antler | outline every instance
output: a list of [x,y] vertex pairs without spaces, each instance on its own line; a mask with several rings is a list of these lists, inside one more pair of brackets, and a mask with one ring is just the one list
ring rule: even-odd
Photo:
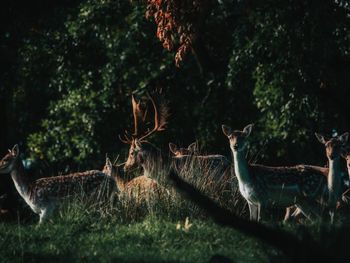
[[141,106],[141,102],[137,102],[133,94],[132,97],[132,107],[134,123],[134,130],[132,134],[130,135],[126,130],[123,136],[124,137],[123,139],[120,135],[118,136],[120,140],[124,143],[129,144],[131,144],[134,138],[136,138],[140,136],[140,126],[144,123],[147,111],[144,113],[142,110]]
[[154,127],[150,132],[149,130],[146,134],[139,138],[140,141],[148,137],[155,132],[165,130],[167,122],[167,118],[169,117],[169,111],[167,105],[164,101],[159,98],[158,99],[159,103],[158,107],[153,97],[148,93],[147,94],[153,106],[154,112]]
[[119,139],[124,143],[131,144],[133,140],[137,138],[141,141],[152,134],[157,131],[161,131],[165,130],[165,127],[167,123],[167,119],[169,115],[168,110],[167,104],[162,100],[158,96],[159,105],[157,105],[154,98],[147,92],[147,95],[151,102],[153,106],[154,112],[154,126],[153,130],[147,132],[145,135],[141,136],[140,128],[145,122],[147,114],[147,108],[144,112],[141,106],[141,102],[137,102],[133,95],[132,98],[133,117],[134,121],[134,132],[130,135],[126,130],[123,137],[123,139],[119,134]]
[[123,143],[130,144],[131,144],[133,139],[134,138],[129,136],[127,131],[125,130],[124,136],[124,140],[119,134],[118,136],[121,142],[122,141]]
[[132,136],[137,138],[139,135],[139,127],[144,123],[146,114],[148,112],[143,113],[142,109],[141,108],[141,102],[137,102],[132,94],[132,103],[134,122],[134,131],[132,135]]

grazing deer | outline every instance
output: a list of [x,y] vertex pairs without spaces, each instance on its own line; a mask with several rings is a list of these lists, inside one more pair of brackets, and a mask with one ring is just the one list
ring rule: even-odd
[[259,221],[265,208],[269,206],[285,207],[285,208],[296,205],[308,219],[312,219],[319,215],[314,202],[317,198],[323,195],[327,186],[327,174],[322,168],[311,166],[301,165],[290,167],[271,167],[255,164],[248,164],[245,155],[246,141],[251,132],[253,125],[250,124],[241,131],[232,129],[226,125],[222,125],[223,133],[228,137],[233,157],[235,174],[238,180],[240,193],[245,198],[248,203],[250,214],[250,219]]
[[131,179],[126,176],[124,171],[122,165],[113,165],[109,158],[106,156],[106,162],[102,172],[114,178],[116,184],[120,195],[123,195],[129,198],[131,197],[137,199],[137,200],[148,199],[151,193],[159,193],[163,190],[161,186],[153,179],[146,176],[139,176]]
[[89,195],[96,194],[98,198],[105,196],[107,193],[112,197],[116,188],[115,184],[113,179],[100,171],[94,170],[61,176],[42,178],[32,182],[29,181],[25,174],[23,165],[20,157],[19,156],[19,148],[16,144],[0,161],[0,174],[5,174],[10,173],[13,181],[18,192],[25,201],[30,207],[34,213],[39,214],[40,217],[39,224],[45,221],[52,213],[59,202],[72,195],[83,192]]

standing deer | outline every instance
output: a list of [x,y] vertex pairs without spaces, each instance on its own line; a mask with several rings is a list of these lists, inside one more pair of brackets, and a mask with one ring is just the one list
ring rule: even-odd
[[348,147],[344,147],[342,153],[342,157],[346,160],[346,164],[348,172],[349,180],[350,182],[350,148]]
[[246,141],[251,132],[253,125],[250,124],[241,131],[232,129],[226,125],[222,125],[223,133],[228,137],[233,157],[235,174],[238,179],[240,193],[246,200],[248,204],[250,213],[250,219],[259,221],[265,208],[271,206],[283,207],[285,208],[296,205],[308,219],[313,219],[319,215],[315,202],[318,197],[322,197],[327,187],[327,177],[325,171],[313,166],[300,165],[289,167],[271,167],[255,164],[248,164],[246,157]]
[[327,204],[328,208],[331,218],[331,222],[333,222],[334,214],[336,207],[337,203],[341,196],[343,188],[342,186],[341,169],[341,161],[342,149],[348,141],[349,133],[345,133],[339,136],[330,139],[320,134],[316,133],[315,134],[318,140],[325,146],[326,150],[326,155],[328,160],[329,166],[327,181],[328,199]]
[[199,155],[196,143],[192,143],[188,148],[181,148],[173,143],[169,143],[169,147],[170,151],[174,154],[173,161],[180,160],[180,167],[177,169],[183,171],[187,169],[199,168],[199,174],[210,183],[210,181],[220,188],[225,187],[225,184],[228,185],[231,183],[231,163],[225,156],[216,154],[208,155]]
[[[326,151],[326,155],[328,160],[329,168],[322,168],[327,174],[327,193],[328,195],[327,208],[329,211],[331,218],[331,222],[333,222],[335,210],[344,206],[348,202],[347,197],[350,189],[346,189],[346,187],[342,179],[341,162],[340,164],[340,160],[342,155],[347,161],[348,165],[347,166],[349,170],[350,157],[348,161],[347,154],[344,154],[343,146],[345,145],[348,139],[349,133],[344,133],[343,135],[328,139],[324,136],[320,134],[315,133],[316,138],[323,144],[325,145]],[[300,210],[296,209],[292,215],[292,217],[296,217],[300,214]]]
[[192,143],[186,148],[179,147],[173,143],[170,142],[169,144],[169,148],[172,153],[173,153],[175,157],[179,157],[189,155],[197,155],[198,153],[197,143],[195,142]]
[[83,192],[89,195],[96,194],[98,199],[107,195],[111,197],[116,189],[116,187],[113,179],[100,171],[94,170],[61,176],[42,178],[32,182],[29,181],[24,171],[24,168],[20,157],[19,156],[19,148],[16,144],[0,161],[0,174],[5,174],[10,173],[13,181],[17,190],[20,195],[30,207],[34,213],[39,214],[40,217],[39,224],[45,221],[52,213],[58,204],[66,198],[72,195]]

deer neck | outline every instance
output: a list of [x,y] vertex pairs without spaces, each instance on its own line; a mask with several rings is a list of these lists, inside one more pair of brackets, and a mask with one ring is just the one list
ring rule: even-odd
[[166,155],[162,153],[162,151],[150,143],[147,152],[147,159],[143,161],[142,167],[144,171],[144,175],[148,177],[152,177],[160,172],[166,170],[169,166],[169,159]]
[[115,178],[114,178],[119,191],[123,192],[125,189],[127,182],[126,178],[119,176],[115,176]]
[[334,160],[329,159],[329,172],[327,180],[329,194],[329,198],[332,202],[336,202],[341,190],[341,171],[340,158],[335,158],[337,159],[332,159]]
[[245,157],[245,151],[233,151],[234,167],[235,174],[239,182],[239,184],[251,184],[252,182],[251,175],[250,177],[249,170],[249,166],[247,161]]
[[24,167],[20,158],[17,158],[14,163],[13,166],[11,173],[11,176],[16,188],[16,189],[21,196],[25,199],[26,199],[29,194],[29,183],[28,179],[25,174]]

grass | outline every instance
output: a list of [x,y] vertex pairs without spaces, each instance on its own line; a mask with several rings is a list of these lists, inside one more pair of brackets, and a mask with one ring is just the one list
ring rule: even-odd
[[247,238],[234,230],[219,227],[212,223],[195,220],[189,222],[193,225],[186,230],[182,221],[181,228],[177,229],[178,223],[152,218],[148,218],[140,222],[136,222],[129,224],[113,224],[102,221],[98,222],[67,220],[59,220],[53,224],[48,224],[38,227],[32,225],[0,224],[1,239],[0,244],[0,262],[7,262],[142,262],[206,262],[215,254],[225,255],[237,262],[269,262],[264,246],[255,240]]

